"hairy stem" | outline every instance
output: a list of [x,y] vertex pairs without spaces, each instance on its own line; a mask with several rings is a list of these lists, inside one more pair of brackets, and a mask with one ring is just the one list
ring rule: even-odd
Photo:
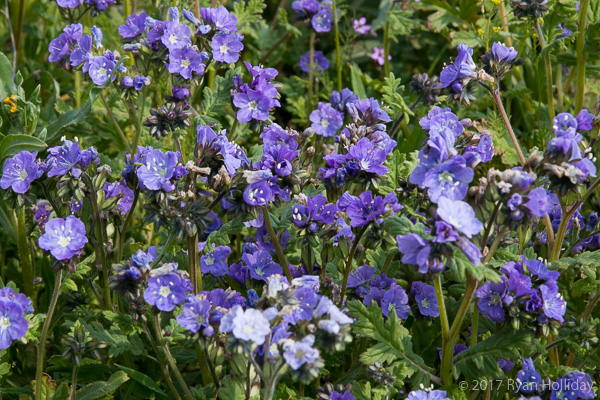
[[477,342],[478,329],[479,315],[479,309],[476,301],[473,307],[473,312],[471,330],[470,347],[474,347]]
[[32,299],[34,305],[35,303],[35,295],[33,282],[34,278],[34,267],[32,264],[32,260],[30,257],[29,247],[27,241],[25,217],[25,207],[21,207],[17,212],[17,223],[18,228],[17,232],[18,238],[18,247],[19,259],[23,276],[25,294]]
[[[388,16],[384,31],[384,73],[386,77],[390,74],[389,56],[390,28],[390,19]],[[391,1],[390,6],[388,13],[392,12],[396,4],[396,2]]]
[[364,234],[367,230],[370,224],[367,224],[362,228],[356,236],[346,262],[343,279],[341,292],[340,303],[340,308],[343,304],[348,280],[354,259],[354,255],[359,244]]
[[576,44],[577,62],[576,70],[577,72],[577,86],[575,104],[575,113],[579,113],[583,107],[585,90],[585,77],[587,54],[584,54],[587,10],[588,10],[589,0],[580,0],[579,10],[578,31]]
[[507,115],[501,99],[499,90],[492,90],[492,96],[500,112],[514,147],[518,155],[520,162],[524,165],[526,161],[515,134],[509,119]]
[[35,392],[35,400],[42,400],[42,383],[45,353],[45,346],[49,329],[59,296],[62,282],[63,271],[61,268],[56,275],[56,281],[51,301],[49,307],[42,329],[41,335],[39,341],[37,355],[36,377]]
[[163,350],[170,367],[173,371],[174,375],[182,389],[187,400],[195,400],[187,385],[184,380],[182,375],[177,367],[176,363],[170,352],[168,344],[164,340],[161,329],[159,321],[159,315],[157,314],[153,318],[156,335],[158,340],[158,344]]
[[[554,117],[553,89],[552,68],[549,51],[546,51],[544,56],[545,72],[546,83],[547,97],[547,102],[551,121]],[[534,23],[542,51],[546,48],[546,43],[543,32],[538,19],[534,19]]]
[[142,327],[155,353],[159,359],[159,365],[168,387],[171,392],[176,400],[180,400],[181,398],[175,387],[167,367],[167,363],[165,362],[161,352],[160,352],[150,331],[146,322],[144,320]]
[[336,52],[336,58],[337,80],[337,84],[338,90],[341,94],[342,88],[342,74],[341,53],[340,46],[339,31],[337,13],[337,0],[333,0],[332,9],[333,18],[334,22],[334,36]]
[[114,126],[125,145],[128,152],[131,153],[131,148],[124,133],[118,123],[112,111],[105,98],[104,93],[100,92],[100,97],[104,106],[107,111],[109,118]]
[[435,288],[439,311],[440,315],[440,319],[442,331],[442,342],[444,346],[447,341],[449,334],[449,322],[446,310],[443,293],[442,286],[441,278],[441,274],[438,274],[435,279]]
[[314,30],[311,29],[309,44],[309,68],[308,85],[307,112],[307,116],[312,110],[313,85],[314,75],[314,44],[316,35]]
[[269,214],[268,210],[266,206],[262,206],[263,212],[263,217],[267,227],[271,240],[275,248],[281,266],[287,279],[291,283],[293,278],[289,269],[289,265],[287,261],[282,248],[279,240],[276,235],[270,220]]
[[73,368],[73,370],[71,380],[71,393],[70,400],[75,400],[76,396],[76,388],[78,372],[79,367],[76,363]]

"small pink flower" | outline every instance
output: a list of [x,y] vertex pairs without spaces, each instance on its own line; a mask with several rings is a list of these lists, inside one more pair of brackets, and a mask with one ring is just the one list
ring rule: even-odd
[[366,25],[366,21],[367,22],[365,17],[361,17],[360,19],[356,20],[353,21],[353,27],[356,33],[360,35],[364,35],[368,33],[371,29],[371,25]]
[[[381,66],[385,65],[384,64],[384,49],[382,48],[374,47],[373,52],[370,57],[375,61]],[[388,55],[388,60],[392,59],[391,55]]]

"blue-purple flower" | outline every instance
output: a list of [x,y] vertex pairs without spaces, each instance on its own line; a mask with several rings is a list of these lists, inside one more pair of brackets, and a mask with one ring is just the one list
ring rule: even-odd
[[125,24],[118,27],[118,31],[123,39],[133,39],[137,37],[142,34],[146,27],[145,21],[148,16],[144,11],[139,14],[133,13],[127,17]]
[[346,157],[348,161],[355,161],[360,170],[380,176],[385,175],[388,171],[388,167],[382,165],[386,159],[386,152],[376,147],[368,138],[365,137],[360,139],[357,143],[350,148]]
[[407,400],[449,400],[451,399],[445,396],[447,395],[446,391],[440,390],[416,390],[418,391],[413,391],[408,394]]
[[315,339],[314,335],[309,334],[300,341],[289,339],[286,340],[282,346],[284,351],[283,356],[288,365],[294,370],[298,370],[303,364],[313,364],[320,356],[319,350],[313,347]]
[[332,104],[319,102],[317,109],[312,111],[309,117],[312,124],[311,126],[315,133],[324,137],[333,137],[343,125],[343,114],[332,107]]
[[176,318],[177,322],[188,330],[194,333],[198,332],[201,329],[209,327],[209,320],[211,305],[207,299],[199,299],[198,297],[189,295],[183,308],[183,313]]
[[4,165],[2,175],[0,179],[0,186],[4,189],[8,189],[9,187],[16,193],[22,194],[27,192],[31,184],[38,174],[39,166],[36,160],[37,152],[31,153],[27,151],[21,151],[20,153],[8,159]]
[[266,282],[269,276],[283,273],[282,267],[278,264],[274,262],[268,251],[259,250],[253,253],[244,253],[241,258],[247,265],[251,277],[258,280],[262,280]]
[[454,201],[445,197],[440,197],[438,204],[437,215],[444,221],[456,229],[464,234],[469,238],[478,234],[483,228],[482,222],[478,220],[472,207],[468,203],[458,200],[459,201]]
[[236,33],[229,34],[220,34],[215,36],[212,40],[211,45],[213,57],[215,61],[230,63],[234,63],[238,61],[240,52],[242,51],[244,47],[242,43],[243,36]]
[[231,249],[227,246],[216,246],[213,251],[201,256],[200,260],[201,270],[202,274],[210,274],[214,276],[223,276],[227,273],[228,269],[227,258],[231,253]]
[[173,176],[178,162],[178,157],[177,153],[170,151],[164,153],[160,150],[154,149],[149,151],[145,155],[143,165],[138,168],[137,174],[141,187],[148,190],[161,190],[169,192],[174,190],[174,186],[170,180]]
[[440,314],[435,290],[434,287],[423,282],[416,281],[412,283],[411,290],[411,295],[414,297],[419,309],[420,313],[425,316],[435,317],[439,317]]
[[380,223],[379,219],[389,212],[393,215],[404,207],[399,204],[395,195],[392,191],[383,199],[380,195],[373,198],[372,191],[366,191],[360,194],[360,198],[352,195],[347,192],[338,200],[337,205],[340,210],[346,212],[351,221],[351,226],[354,227],[364,226],[371,222]]
[[507,293],[506,277],[502,277],[502,281],[497,283],[491,282],[487,282],[483,285],[475,292],[475,296],[479,299],[477,303],[480,313],[495,322],[503,322],[505,318],[505,313],[503,301]]
[[175,49],[170,52],[169,59],[168,69],[171,74],[180,74],[183,78],[188,79],[192,78],[193,74],[199,76],[203,75],[206,67],[203,62],[209,57],[204,53],[199,54],[191,48],[185,48],[183,49]]
[[385,317],[388,317],[390,312],[395,311],[397,316],[402,319],[408,318],[408,311],[410,310],[410,306],[407,305],[408,301],[408,297],[404,289],[399,285],[392,283],[391,287],[386,291],[381,300],[381,304],[382,312]]
[[151,305],[155,306],[161,311],[169,312],[184,301],[186,297],[186,282],[175,273],[169,273],[167,274],[148,278],[148,286],[143,295],[146,302]]
[[270,324],[268,320],[261,311],[251,308],[244,311],[240,305],[235,305],[228,314],[221,319],[220,328],[220,332],[232,332],[234,337],[243,341],[251,341],[258,345],[264,344],[267,336],[271,331]]
[[[109,59],[104,56],[98,56],[91,59],[88,72],[92,80],[96,85],[101,86],[105,84],[111,76],[112,73],[116,65],[114,61]],[[113,80],[115,79],[114,74],[111,79]]]
[[519,384],[519,392],[526,394],[530,394],[537,390],[537,386],[542,382],[541,376],[536,370],[533,362],[531,358],[522,358],[522,369],[518,372],[517,376],[517,380]]
[[0,350],[6,349],[11,345],[14,340],[17,340],[25,336],[28,330],[28,323],[24,316],[24,310],[20,304],[16,300],[1,296],[0,299]]
[[73,216],[69,216],[65,219],[61,218],[55,218],[47,222],[45,228],[45,233],[38,239],[38,243],[41,248],[50,252],[56,259],[61,261],[70,259],[75,256],[80,254],[84,246],[88,241],[86,236],[85,225],[77,218]]
[[477,73],[475,72],[476,66],[472,58],[473,50],[464,44],[458,44],[458,54],[454,62],[444,68],[440,74],[440,78],[441,88],[451,87],[454,92],[461,92],[465,84],[470,80],[476,77]]
[[[328,59],[324,55],[323,51],[313,51],[313,70],[319,74],[328,69],[330,64]],[[302,71],[306,73],[310,73],[310,52],[308,52],[301,57],[299,63]]]
[[474,174],[472,169],[466,166],[466,160],[461,156],[457,155],[442,163],[430,170],[425,176],[423,183],[424,187],[428,188],[429,199],[436,204],[442,196],[452,200],[462,200],[468,192],[469,183],[473,180]]

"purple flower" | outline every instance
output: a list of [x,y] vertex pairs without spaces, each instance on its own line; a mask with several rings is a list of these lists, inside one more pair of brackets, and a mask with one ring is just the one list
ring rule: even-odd
[[373,143],[368,138],[363,137],[354,145],[350,148],[348,153],[346,156],[347,160],[357,161],[356,162],[361,170],[366,172],[375,174],[379,176],[385,175],[388,171],[388,167],[382,165],[386,159],[386,152],[375,147]]
[[183,308],[183,313],[179,315],[176,319],[181,326],[194,333],[197,333],[200,329],[209,327],[209,318],[211,306],[210,302],[206,299],[199,299],[194,296],[190,296],[189,295]]
[[451,225],[457,230],[461,232],[470,238],[474,235],[477,235],[483,228],[483,224],[478,220],[472,207],[467,203],[459,200],[455,201],[449,199],[445,197],[440,197],[438,204],[437,214],[442,220]]
[[337,208],[335,204],[327,204],[327,199],[321,193],[313,198],[307,197],[307,205],[297,205],[292,208],[292,222],[297,226],[301,228],[308,226],[312,222],[318,222],[324,224],[333,224],[335,221],[334,217],[337,211]]
[[543,188],[536,188],[530,192],[527,196],[527,202],[523,205],[529,212],[533,216],[537,218],[541,218],[547,215],[552,207],[547,191]]
[[121,214],[122,215],[126,214],[131,208],[133,204],[134,192],[128,187],[120,184],[116,182],[112,183],[105,182],[103,189],[105,192],[105,198],[111,198],[116,196],[121,195],[121,197],[117,203],[117,209],[120,210]]
[[161,38],[162,43],[171,51],[178,49],[183,49],[188,47],[192,44],[190,38],[191,34],[190,30],[188,26],[184,24],[180,24],[174,21],[165,21],[165,27],[164,32]]
[[576,118],[577,122],[577,129],[578,131],[587,130],[591,130],[594,117],[594,115],[590,113],[587,109],[582,109],[579,113]]
[[475,296],[479,299],[477,303],[481,314],[489,318],[493,321],[499,323],[504,321],[505,317],[505,311],[503,305],[503,300],[507,292],[506,278],[502,276],[502,281],[497,283],[487,282],[476,291]]
[[312,287],[305,286],[307,287],[301,287],[296,290],[293,296],[298,300],[298,304],[293,307],[291,314],[284,315],[283,320],[287,323],[294,325],[299,321],[303,320],[306,321],[311,321],[313,314],[313,310],[317,304],[319,299]]
[[436,294],[434,287],[423,282],[416,281],[412,283],[411,290],[411,295],[414,297],[419,309],[420,313],[425,316],[436,317],[440,316]]
[[184,79],[190,79],[193,73],[199,76],[203,75],[206,66],[202,63],[208,57],[203,53],[198,54],[196,51],[191,48],[186,48],[184,49],[175,49],[170,52],[169,59],[168,69],[171,74],[179,73]]
[[328,7],[321,5],[319,11],[312,17],[311,22],[313,29],[318,33],[325,33],[330,31],[333,21],[333,15]]
[[143,165],[138,168],[137,173],[138,178],[142,187],[149,190],[161,190],[168,192],[174,190],[174,187],[170,180],[173,176],[176,167],[178,162],[178,157],[177,153],[170,151],[164,153],[157,149],[149,151],[146,155]]
[[24,310],[18,302],[6,297],[0,297],[0,350],[6,349],[11,345],[14,340],[17,340],[25,336],[28,330],[28,321],[23,317]]
[[247,253],[243,254],[241,258],[246,264],[249,270],[251,277],[258,280],[267,281],[267,278],[275,274],[282,274],[283,272],[282,267],[278,264],[274,262],[268,251],[259,250],[251,254]]
[[498,42],[494,42],[492,46],[491,53],[499,62],[509,62],[513,61],[516,57],[519,52],[512,47],[508,47],[502,43]]
[[341,93],[337,91],[333,91],[330,97],[330,102],[333,108],[343,113],[348,109],[346,108],[347,104],[353,104],[358,100],[358,96],[349,89],[343,88],[341,91]]
[[332,107],[331,104],[319,102],[318,109],[312,111],[309,118],[312,123],[311,127],[317,135],[321,135],[325,137],[333,137],[343,125],[343,114]]
[[517,375],[517,380],[519,384],[519,391],[524,394],[530,394],[537,390],[537,386],[541,383],[541,376],[536,370],[533,362],[531,358],[522,358],[522,370],[519,371]]
[[348,278],[348,282],[347,287],[350,288],[354,288],[366,284],[376,272],[376,267],[372,267],[368,265],[363,265],[358,267],[355,272],[350,274]]
[[161,311],[171,312],[175,307],[175,306],[182,303],[186,297],[186,282],[179,277],[176,273],[169,273],[167,274],[148,278],[148,286],[143,295],[146,302],[151,305],[155,306]]
[[[378,65],[383,66],[385,63],[385,52],[384,48],[374,47],[373,52],[370,56],[370,58],[374,60]],[[392,59],[391,55],[388,54],[388,60]]]
[[157,258],[157,253],[156,255],[157,246],[150,246],[145,253],[142,249],[138,249],[134,255],[132,255],[131,259],[132,263],[136,266],[143,272],[149,271],[151,267],[152,262]]
[[45,228],[45,233],[38,239],[38,243],[41,248],[50,252],[57,260],[67,260],[75,256],[80,254],[84,246],[88,241],[85,230],[85,225],[77,218],[73,216],[69,216],[65,219],[61,218],[55,218],[47,222]]
[[309,334],[300,341],[296,341],[291,339],[287,339],[282,346],[284,351],[283,356],[288,365],[294,370],[298,370],[303,364],[312,364],[320,357],[319,350],[313,347],[315,339],[314,335]]
[[240,305],[236,305],[231,310],[221,321],[220,331],[225,332],[231,331],[234,337],[243,341],[251,341],[258,345],[264,344],[266,337],[271,331],[269,322],[262,312],[253,308],[243,311]]
[[13,289],[8,286],[0,289],[0,299],[5,299],[10,301],[18,305],[22,308],[24,314],[30,314],[34,312],[34,307],[33,309],[32,301],[28,298],[22,293],[15,293]]
[[[328,69],[330,64],[328,60],[324,55],[322,51],[313,51],[313,68],[314,72],[316,72],[320,74]],[[300,58],[300,66],[302,71],[306,73],[310,73],[310,52],[308,52]]]
[[356,397],[349,391],[345,391],[343,394],[336,391],[334,391],[331,395],[329,399],[330,400],[356,400]]
[[523,261],[528,270],[531,274],[536,276],[540,279],[546,281],[557,281],[560,277],[560,272],[556,271],[551,271],[547,269],[546,265],[542,262],[536,259],[528,260],[523,256],[522,257]]
[[265,95],[262,91],[250,89],[245,90],[247,91],[235,94],[233,101],[234,105],[238,108],[237,114],[237,118],[240,122],[245,123],[253,119],[260,121],[264,121],[268,119],[270,110],[272,107],[272,99]]
[[543,303],[543,308],[544,314],[548,317],[559,321],[560,322],[565,322],[563,317],[566,311],[566,302],[560,293],[557,284],[553,281],[547,281],[546,283],[540,286],[540,290]]
[[210,274],[214,276],[224,276],[228,271],[227,257],[231,254],[231,249],[227,246],[216,246],[212,252],[207,253],[200,258],[201,270],[202,274]]
[[[92,80],[96,85],[100,86],[107,82],[111,75],[116,65],[114,61],[110,60],[104,56],[92,57],[89,67],[89,74]],[[112,75],[112,80],[116,79]]]
[[212,39],[211,46],[214,60],[216,61],[228,63],[234,63],[238,61],[240,52],[244,49],[242,42],[244,36],[234,33],[230,34],[223,34],[217,35]]
[[360,194],[360,198],[351,195],[347,192],[339,199],[337,204],[339,209],[346,212],[351,221],[351,227],[365,226],[372,221],[375,221],[382,217],[390,211],[392,215],[403,208],[399,203],[394,193],[389,193],[384,199],[380,196],[373,197],[371,191],[366,191]]
[[266,205],[267,203],[276,200],[271,189],[268,181],[262,180],[251,184],[245,189],[243,196],[244,200],[248,205],[255,206],[259,206]]
[[92,46],[92,37],[89,35],[83,35],[78,43],[78,47],[73,50],[70,55],[70,62],[72,66],[78,66],[83,64],[82,69],[82,73],[88,73],[90,64],[90,60],[94,57],[91,52]]
[[145,30],[146,26],[145,21],[148,16],[145,12],[141,12],[139,15],[134,13],[128,16],[125,24],[118,27],[118,31],[123,39],[133,39],[139,36]]
[[433,390],[429,391],[421,390],[416,390],[418,391],[413,391],[409,393],[407,400],[450,400],[446,395],[446,391],[440,390]]
[[201,17],[203,21],[218,30],[226,33],[233,32],[237,32],[237,24],[238,20],[236,16],[232,14],[223,6],[220,6],[216,8],[201,8],[200,11]]
[[458,92],[462,91],[463,86],[471,79],[476,77],[477,75],[475,71],[476,66],[472,58],[473,50],[464,44],[458,44],[458,54],[454,62],[444,68],[440,74],[440,81],[441,83],[440,88],[452,87],[453,91]]
[[595,398],[595,392],[593,388],[593,383],[591,378],[587,373],[576,371],[569,371],[552,384],[552,392],[550,398],[552,400],[566,400],[587,399],[591,399]]
[[39,166],[37,162],[36,163],[37,152],[31,153],[27,151],[21,151],[20,153],[8,159],[4,165],[2,176],[0,179],[0,186],[4,189],[8,189],[9,187],[16,193],[27,193],[31,183],[37,177]]
[[73,9],[83,3],[83,0],[57,0],[57,5],[62,8],[68,8]]
[[366,24],[367,22],[366,18],[364,17],[360,17],[362,18],[356,19],[353,22],[353,28],[356,33],[360,35],[365,35],[371,30],[371,26]]
[[418,265],[418,272],[424,274],[431,272],[440,272],[445,267],[440,263],[429,259],[431,251],[431,244],[417,234],[411,233],[404,235],[398,235],[396,239],[399,251],[403,254],[402,261],[404,264]]
[[442,196],[452,200],[462,200],[468,192],[468,184],[473,180],[474,174],[473,170],[466,166],[466,160],[461,156],[453,156],[453,157],[435,167],[426,174],[424,179],[423,184],[428,190],[429,196],[432,202],[437,203]]
[[437,243],[455,242],[460,239],[460,235],[455,231],[451,225],[443,221],[435,221],[435,228],[436,236],[433,241]]
[[68,57],[70,50],[68,37],[65,33],[61,33],[58,37],[52,40],[49,45],[48,50],[50,53],[48,60],[51,62],[59,62]]
[[466,148],[463,155],[467,161],[467,165],[473,166],[480,162],[486,162],[490,161],[493,157],[494,151],[493,142],[492,138],[488,135],[482,135],[477,145],[478,146],[470,146]]
[[382,312],[385,317],[388,317],[390,312],[395,310],[396,314],[399,318],[404,319],[408,318],[408,311],[410,310],[410,306],[407,305],[408,301],[408,297],[404,289],[399,285],[393,283],[390,288],[386,292],[381,300],[381,304]]

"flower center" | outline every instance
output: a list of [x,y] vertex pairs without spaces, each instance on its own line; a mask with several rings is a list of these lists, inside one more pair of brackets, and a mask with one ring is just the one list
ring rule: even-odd
[[328,120],[324,119],[321,120],[321,125],[325,128],[327,128],[329,125],[330,124]]
[[451,183],[453,182],[453,178],[452,174],[446,171],[440,174],[438,180],[442,183]]
[[369,169],[370,165],[370,161],[366,159],[362,159],[360,162],[360,165],[363,170],[365,170]]
[[422,301],[421,299],[421,306],[425,308],[428,308],[429,306],[429,301],[427,299],[423,299]]
[[248,108],[251,110],[255,110],[257,109],[257,105],[256,101],[252,101],[248,103]]
[[213,265],[215,260],[214,261],[214,256],[211,254],[209,254],[205,256],[204,261],[206,265]]
[[0,318],[0,330],[4,330],[8,328],[11,325],[10,322],[9,318],[7,316],[3,316],[1,317]]
[[185,59],[181,62],[181,66],[184,68],[188,68],[190,65],[190,61],[189,59]]
[[165,297],[167,297],[171,292],[170,288],[167,286],[161,286],[159,292],[160,296]]
[[20,172],[19,176],[21,180],[25,180],[28,176],[28,174],[26,170],[24,169],[23,168]]
[[101,76],[106,76],[106,69],[102,67],[102,69],[101,67],[98,71],[98,75]]
[[169,42],[172,44],[175,44],[177,41],[178,40],[176,35],[175,34],[171,34],[169,38]]
[[246,324],[243,329],[246,334],[250,334],[254,332],[254,331],[253,327],[249,324]]
[[221,53],[227,53],[229,51],[229,47],[225,44],[221,45],[219,49]]
[[67,236],[60,236],[59,241],[58,239],[58,244],[63,247],[65,247],[69,245],[71,241],[71,238]]

